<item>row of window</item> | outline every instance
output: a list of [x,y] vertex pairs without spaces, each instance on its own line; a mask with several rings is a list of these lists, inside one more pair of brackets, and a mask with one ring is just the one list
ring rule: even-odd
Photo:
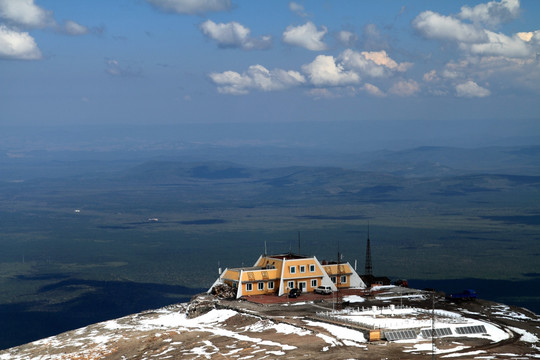
[[[306,265],[299,265],[299,272],[301,273],[305,273],[306,271]],[[289,266],[289,270],[290,274],[295,274],[296,272],[296,266]],[[309,272],[315,272],[315,266],[314,264],[310,264],[309,267]]]
[[[340,283],[347,283],[347,277],[346,275],[342,275],[340,278]],[[331,281],[335,284],[337,279],[336,276],[332,276],[331,279]]]
[[[258,290],[261,291],[265,289],[265,283],[263,282],[258,282],[257,285]],[[274,288],[274,283],[273,281],[269,281],[268,283],[267,281],[267,287],[269,290],[273,290]],[[251,283],[247,283],[246,286],[246,291],[252,291],[253,289],[253,284]]]
[[[265,282],[258,282],[257,284],[257,288],[260,292],[261,291],[265,290]],[[312,288],[316,288],[318,285],[318,280],[313,278],[310,282]],[[274,281],[270,281],[266,283],[267,285],[267,289],[269,290],[273,290],[274,288]],[[295,288],[295,281],[288,281],[286,286],[290,289]],[[253,291],[253,283],[246,283],[246,291]],[[306,287],[306,282],[299,282],[298,286],[302,289]]]

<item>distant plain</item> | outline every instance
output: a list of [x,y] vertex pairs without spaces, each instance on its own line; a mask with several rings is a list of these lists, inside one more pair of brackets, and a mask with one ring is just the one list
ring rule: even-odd
[[220,149],[217,161],[201,160],[199,155],[210,150],[168,152],[166,157],[154,152],[141,156],[126,152],[5,152],[0,159],[3,171],[0,175],[0,244],[0,317],[3,336],[0,344],[3,348],[101,320],[189,299],[192,295],[208,288],[218,275],[218,269],[252,264],[267,246],[269,253],[297,252],[335,261],[339,249],[345,261],[358,264],[358,273],[363,271],[368,224],[375,274],[397,279],[411,279],[412,286],[436,288],[446,291],[471,287],[481,288],[480,296],[527,306],[539,313],[540,249],[540,146],[511,147],[473,148],[427,147],[341,156],[339,166],[287,163],[282,149],[266,149],[264,153],[275,160],[256,165],[253,149]]

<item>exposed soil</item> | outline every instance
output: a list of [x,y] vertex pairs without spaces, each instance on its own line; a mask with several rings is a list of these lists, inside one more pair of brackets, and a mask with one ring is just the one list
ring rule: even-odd
[[[203,296],[195,299],[207,309],[209,303],[215,303],[217,308],[237,310],[238,314],[230,317],[216,325],[198,328],[170,327],[146,328],[141,325],[160,317],[159,311],[141,313],[116,320],[114,325],[102,323],[62,334],[52,338],[0,352],[0,360],[25,360],[32,359],[69,360],[186,359],[394,359],[431,359],[430,341],[400,342],[381,341],[374,343],[348,341],[337,338],[323,327],[314,325],[327,320],[317,317],[317,311],[330,310],[336,307],[331,296],[311,298],[307,294],[292,300],[284,298],[282,305],[276,302],[261,304],[243,300],[218,300]],[[462,313],[497,325],[511,332],[513,336],[496,344],[480,338],[458,337],[439,338],[435,340],[436,349],[454,349],[452,356],[461,359],[523,359],[540,358],[540,349],[537,344],[520,340],[520,335],[507,327],[522,329],[540,338],[540,317],[523,309],[511,308],[487,301],[479,300],[457,304],[444,301],[442,297],[436,296],[436,308]],[[431,309],[432,299],[421,301],[395,300],[395,303]],[[285,333],[275,331],[278,323],[294,325],[301,333]],[[187,313],[189,308],[185,304],[166,308],[171,313]],[[363,306],[383,305],[381,301],[368,298]],[[424,346],[421,351],[414,346],[419,344]],[[313,319],[317,323],[308,323],[305,319]],[[355,329],[353,324],[341,324]],[[457,343],[463,350],[456,350]],[[392,302],[385,301],[385,307]],[[327,340],[334,338],[334,343]]]

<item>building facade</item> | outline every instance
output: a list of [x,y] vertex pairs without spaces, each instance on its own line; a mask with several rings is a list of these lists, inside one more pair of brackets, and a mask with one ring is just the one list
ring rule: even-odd
[[261,255],[252,267],[248,267],[225,269],[210,289],[219,284],[226,284],[236,289],[237,297],[270,294],[281,296],[288,293],[292,289],[299,289],[303,292],[312,292],[319,286],[330,286],[334,292],[339,288],[365,288],[365,285],[351,265],[347,263],[321,265],[316,257],[308,257],[289,253],[277,255]]

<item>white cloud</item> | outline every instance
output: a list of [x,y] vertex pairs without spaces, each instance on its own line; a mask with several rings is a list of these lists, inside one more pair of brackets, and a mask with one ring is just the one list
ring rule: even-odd
[[89,30],[88,28],[73,21],[69,20],[65,22],[63,29],[64,32],[69,35],[82,35],[87,34]]
[[485,97],[490,95],[490,91],[487,89],[480,86],[473,81],[469,81],[457,85],[456,90],[457,96],[462,97]]
[[353,46],[358,40],[358,36],[352,32],[343,30],[343,31],[338,32],[336,36],[337,40],[344,46],[349,47]]
[[517,35],[513,37],[510,37],[500,33],[496,33],[486,30],[488,38],[486,42],[471,44],[462,44],[460,46],[474,54],[483,55],[498,55],[510,57],[526,57],[531,55],[532,51],[531,47]]
[[232,6],[230,0],[146,0],[147,2],[164,11],[171,12],[175,12],[180,14],[201,15],[210,12],[217,12],[230,10]]
[[360,77],[355,71],[346,71],[342,64],[337,64],[333,56],[318,55],[312,63],[306,64],[302,66],[303,72],[307,74],[312,84],[316,86],[340,86],[359,83]]
[[306,80],[303,75],[295,71],[287,71],[280,69],[276,69],[271,71],[260,65],[251,65],[247,71],[241,74],[233,71],[226,71],[222,73],[212,73],[208,75],[214,83],[218,86],[218,91],[224,94],[241,95],[249,93],[250,90],[270,91],[283,90],[292,87],[304,84]]
[[142,77],[142,69],[135,69],[130,66],[121,65],[119,61],[115,59],[106,59],[106,70],[105,68],[106,73],[114,77]]
[[40,51],[33,37],[25,32],[19,32],[8,29],[5,25],[0,25],[0,58],[11,59],[33,60],[40,59],[42,56]]
[[283,34],[283,42],[295,46],[303,47],[309,50],[315,51],[319,51],[327,49],[327,46],[322,40],[328,31],[326,27],[323,26],[321,30],[317,30],[316,26],[311,22],[307,22],[306,24],[302,25],[296,27],[292,26],[287,27]]
[[370,94],[375,96],[382,97],[386,96],[378,87],[369,83],[365,83],[361,90],[363,90]]
[[473,25],[463,23],[459,20],[449,16],[445,16],[431,11],[424,11],[417,16],[413,21],[413,27],[423,36],[427,38],[442,40],[452,40],[467,43],[475,43],[482,42],[487,40],[487,36],[483,30]]
[[304,7],[302,5],[295,2],[290,2],[289,5],[289,10],[298,15],[302,17],[305,17],[309,15],[305,12],[305,11]]
[[0,0],[0,18],[19,27],[26,28],[49,28],[61,33],[72,35],[83,35],[89,32],[88,28],[71,20],[66,20],[62,27],[57,23],[53,17],[53,12],[42,8],[36,5],[33,0]]
[[520,8],[519,0],[502,0],[500,1],[491,1],[487,3],[479,4],[472,8],[466,5],[461,8],[461,11],[458,16],[463,19],[469,20],[475,23],[481,23],[488,26],[496,26],[500,24],[509,22],[515,19],[519,16]]
[[435,69],[423,74],[423,80],[427,82],[432,82],[438,80],[439,78]]
[[534,33],[532,32],[520,32],[515,35],[518,37],[523,41],[528,42],[533,38]]
[[415,94],[420,91],[420,89],[419,84],[415,81],[411,79],[409,80],[403,80],[399,81],[392,86],[389,91],[392,94],[405,97],[406,96],[411,96]]
[[533,48],[535,44],[527,40],[529,33],[519,33],[513,36],[493,32],[475,25],[463,23],[458,19],[448,16],[441,15],[430,11],[425,11],[416,17],[413,21],[413,27],[422,35],[427,38],[440,40],[453,41],[457,43],[459,48],[470,54],[476,55],[489,56],[496,55],[510,57],[528,57],[532,55],[536,52]]
[[242,48],[247,50],[252,49],[263,49],[271,46],[271,36],[264,36],[259,39],[251,38],[250,35],[250,29],[236,22],[222,23],[215,23],[209,19],[207,21],[203,22],[200,27],[203,34],[208,37],[216,41],[220,47]]
[[44,9],[34,4],[34,0],[0,0],[0,17],[8,21],[22,26],[36,28],[43,28],[57,24],[52,17],[52,12]]
[[[524,41],[531,44],[531,46],[536,46],[536,47],[540,46],[540,30],[537,30],[533,32],[521,32],[516,34],[517,37],[523,41]],[[536,51],[540,50],[539,48],[536,48]]]
[[354,69],[358,71],[363,75],[374,77],[384,77],[390,75],[390,73],[395,71],[402,72],[406,71],[413,64],[407,63],[398,64],[395,60],[391,59],[385,51],[361,52],[358,52],[348,49],[343,51],[339,58],[343,63],[345,67]]

